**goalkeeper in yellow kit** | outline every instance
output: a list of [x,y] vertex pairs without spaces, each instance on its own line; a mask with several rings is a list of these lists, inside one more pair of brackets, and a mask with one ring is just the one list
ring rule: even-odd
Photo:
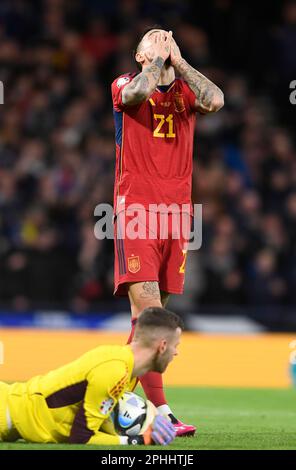
[[134,339],[131,344],[123,346],[100,346],[90,351],[74,361],[44,375],[35,377],[24,383],[16,383],[9,385],[0,381],[0,441],[14,441],[21,438],[31,442],[50,443],[79,443],[105,445],[132,444],[167,444],[175,438],[175,432],[171,423],[162,416],[157,416],[144,435],[129,437],[110,434],[108,419],[118,400],[125,391],[132,390],[138,377],[150,371],[163,373],[177,352],[182,326],[179,317],[168,310],[158,307],[149,307],[142,312],[137,323]]

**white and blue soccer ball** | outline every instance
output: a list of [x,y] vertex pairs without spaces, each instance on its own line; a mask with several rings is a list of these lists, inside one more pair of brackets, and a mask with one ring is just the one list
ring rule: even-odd
[[125,392],[119,400],[112,413],[112,419],[116,432],[121,435],[132,436],[143,434],[152,422],[157,414],[157,410],[153,404],[148,400],[146,400],[132,392]]

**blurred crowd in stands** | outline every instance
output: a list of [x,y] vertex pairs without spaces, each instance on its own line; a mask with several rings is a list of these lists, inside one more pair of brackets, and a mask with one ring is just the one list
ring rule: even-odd
[[203,244],[201,250],[189,253],[185,293],[178,301],[184,308],[195,309],[210,305],[262,306],[267,305],[296,305],[296,190],[295,107],[289,101],[289,83],[296,78],[296,2],[273,1],[266,11],[265,1],[254,8],[251,3],[231,0],[211,0],[204,2],[184,0],[111,0],[104,2],[93,0],[0,0],[0,79],[4,84],[4,105],[0,105],[0,303],[21,312],[35,306],[62,306],[77,311],[87,311],[103,300],[113,299],[113,241],[94,238],[94,207],[102,201],[112,204],[115,160],[114,130],[110,84],[119,74],[136,70],[132,55],[135,38],[147,26],[159,23],[172,30],[184,56],[190,63],[220,86],[225,94],[225,107],[217,114],[197,117],[194,157],[194,202],[203,204]]

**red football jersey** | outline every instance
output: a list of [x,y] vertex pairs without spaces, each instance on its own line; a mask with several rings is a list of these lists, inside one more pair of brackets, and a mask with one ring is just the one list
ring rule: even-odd
[[117,78],[112,84],[112,92],[116,137],[116,168],[114,194],[114,210],[116,214],[131,204],[139,204],[147,210],[152,210],[151,204],[164,204],[168,206],[174,203],[180,205],[187,204],[192,215],[191,191],[192,179],[192,161],[194,130],[196,114],[194,107],[196,97],[186,82],[176,78],[166,91],[161,91],[161,87],[157,88],[146,102],[133,106],[125,106],[122,102],[122,89],[133,79],[136,74],[126,74]]

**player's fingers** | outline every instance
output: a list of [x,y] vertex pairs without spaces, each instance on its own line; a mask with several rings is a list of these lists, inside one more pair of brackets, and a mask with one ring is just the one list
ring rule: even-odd
[[154,439],[152,433],[152,439],[160,445],[167,445],[172,442],[173,439],[169,438],[171,437],[165,436],[162,432],[156,431],[154,433]]
[[159,422],[158,425],[158,429],[156,430],[160,431],[164,438],[173,439],[174,439],[176,432],[175,434],[175,430],[173,426],[171,428],[171,423],[165,423]]
[[153,431],[151,435],[152,440],[157,444],[161,445],[165,445],[165,441],[163,437],[159,432],[155,431]]
[[158,416],[155,423],[153,431],[156,435],[153,437],[160,439],[163,444],[167,444],[171,442],[175,439],[176,433],[174,428],[172,424],[164,418],[160,416]]
[[173,430],[175,429],[170,419],[165,417],[166,416],[161,415],[157,415],[155,418],[154,423],[155,425],[158,424],[162,423],[166,428],[169,428]]

